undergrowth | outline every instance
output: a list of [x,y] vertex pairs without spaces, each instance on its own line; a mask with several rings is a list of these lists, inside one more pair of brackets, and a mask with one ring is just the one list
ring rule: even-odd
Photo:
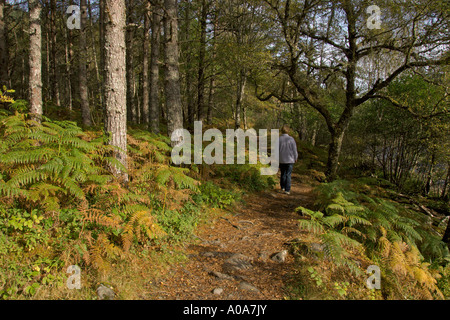
[[[177,167],[170,164],[170,142],[166,137],[138,129],[128,130],[128,166],[129,182],[126,186],[117,181],[108,168],[121,165],[112,155],[114,150],[107,142],[107,138],[102,132],[84,131],[71,121],[55,121],[44,117],[40,124],[17,111],[13,116],[2,110],[0,119],[0,299],[21,299],[49,297],[90,299],[95,297],[95,284],[99,282],[112,281],[119,291],[125,292],[122,298],[136,298],[136,293],[126,293],[131,281],[124,278],[118,271],[135,269],[133,274],[142,275],[143,269],[156,276],[149,268],[155,269],[156,252],[166,256],[168,244],[173,248],[191,239],[198,224],[207,221],[209,207],[225,208],[238,198],[237,194],[222,189],[210,183],[201,183],[196,177],[198,170],[194,167]],[[68,276],[66,272],[69,265],[77,265],[82,269],[84,289],[75,293],[64,287]],[[128,284],[117,284],[126,280]],[[112,275],[116,276],[116,281],[112,280]]]
[[[376,186],[369,186],[364,179],[351,181],[342,180],[321,184],[316,189],[317,200],[314,208],[297,208],[306,218],[299,221],[299,227],[309,233],[310,241],[319,243],[324,254],[322,258],[326,260],[321,266],[332,264],[329,268],[339,270],[347,270],[351,273],[337,279],[345,282],[350,279],[359,284],[350,295],[354,298],[375,298],[374,294],[365,287],[364,279],[368,277],[365,273],[368,265],[378,265],[381,271],[381,291],[376,294],[378,298],[391,299],[442,299],[448,296],[448,263],[450,259],[448,247],[441,240],[440,232],[428,221],[426,216],[385,197],[385,193]],[[327,278],[326,284],[334,281],[324,270],[323,277]],[[346,293],[341,284],[334,280],[335,286],[341,289],[340,293]],[[320,293],[326,297],[332,289],[328,288]],[[313,295],[318,293],[307,292],[303,285],[302,294]],[[313,277],[318,280],[319,275]]]

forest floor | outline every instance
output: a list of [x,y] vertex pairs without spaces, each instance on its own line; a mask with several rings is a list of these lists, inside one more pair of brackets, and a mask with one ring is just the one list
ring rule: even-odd
[[290,195],[283,194],[279,187],[274,190],[251,194],[245,197],[238,207],[200,228],[197,233],[198,241],[186,247],[184,253],[188,259],[171,268],[163,279],[152,285],[149,293],[150,299],[179,300],[206,300],[210,299],[245,300],[249,299],[278,300],[288,298],[287,286],[295,270],[294,258],[288,254],[280,261],[275,259],[288,249],[287,242],[302,236],[298,226],[298,220],[302,218],[295,210],[298,206],[306,206],[314,201],[312,194],[312,185],[301,182],[303,177],[293,173],[292,178],[292,187]]

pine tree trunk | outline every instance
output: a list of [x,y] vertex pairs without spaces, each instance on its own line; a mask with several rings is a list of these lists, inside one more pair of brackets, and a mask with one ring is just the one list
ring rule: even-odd
[[86,41],[87,11],[87,7],[86,0],[80,0],[81,26],[79,37],[80,50],[79,53],[79,82],[80,98],[82,115],[82,119],[83,125],[88,127],[92,125],[91,117],[91,113],[89,103],[88,83],[87,76],[87,66],[86,68],[88,54],[87,49]]
[[165,37],[164,41],[165,65],[165,96],[167,112],[167,124],[168,136],[170,137],[175,130],[183,128],[183,116],[180,86],[179,63],[178,36],[177,0],[164,0],[165,11],[164,20],[164,33]]
[[186,1],[185,18],[185,29],[183,33],[184,35],[184,46],[185,66],[185,91],[187,110],[187,125],[189,129],[193,129],[195,118],[195,109],[193,93],[192,87],[194,82],[192,68],[192,57],[191,34],[191,27],[190,29],[191,18],[190,14],[191,10],[191,3],[188,1]]
[[60,104],[59,79],[57,59],[57,44],[56,21],[56,11],[57,9],[56,4],[56,0],[50,0],[50,8],[51,12],[50,17],[51,18],[50,25],[50,36],[51,48],[50,69],[51,67],[50,84],[51,98],[55,104],[59,106]]
[[204,102],[205,80],[205,64],[206,42],[207,4],[206,0],[202,0],[201,5],[201,13],[199,18],[200,26],[200,44],[198,57],[199,61],[198,68],[198,75],[197,98],[197,120],[202,121],[204,117]]
[[98,86],[98,88],[96,88],[100,106],[103,106],[103,99],[104,95],[102,82],[100,78],[100,74],[98,61],[95,44],[94,36],[92,12],[92,9],[90,0],[88,0],[87,3],[88,10],[89,16],[90,38],[91,48],[91,53],[92,57],[91,60],[93,61],[94,65],[96,80],[96,82]]
[[71,45],[71,31],[68,27],[64,29],[66,41],[65,46],[65,63],[67,78],[67,103],[66,108],[70,111],[72,111],[73,107],[72,85],[72,81],[71,76],[72,78],[71,61],[71,50],[72,52]]
[[5,0],[0,0],[0,90],[4,91],[3,90],[3,86],[7,86],[8,82],[8,50],[6,44],[6,29],[5,25],[4,16]]
[[40,21],[41,7],[39,0],[28,0],[29,7],[30,21],[29,33],[30,35],[30,45],[29,64],[30,68],[29,81],[30,107],[30,112],[35,120],[40,121],[43,112],[42,107],[42,69],[41,54],[42,38]]
[[[127,168],[127,128],[126,89],[126,53],[125,49],[126,45],[125,40],[126,23],[125,12],[125,0],[105,0],[105,36],[104,40],[105,50],[105,101],[106,107],[105,130],[110,136],[110,144],[119,148],[115,154],[116,159],[121,162],[124,167]],[[128,182],[128,175],[117,167],[110,168],[116,176]]]
[[126,49],[126,69],[127,91],[127,108],[129,116],[129,120],[133,123],[137,123],[137,114],[136,105],[134,100],[136,95],[135,88],[134,62],[133,48],[134,40],[134,26],[132,26],[133,20],[133,0],[127,0],[127,16]]
[[159,65],[160,49],[161,27],[161,18],[162,14],[161,1],[156,1],[153,9],[152,18],[151,50],[150,73],[150,97],[149,101],[150,117],[150,128],[153,133],[159,133],[160,114],[159,101],[159,93],[160,89],[159,82]]
[[144,41],[143,42],[143,63],[142,68],[143,66],[142,77],[142,122],[148,126],[150,118],[149,111],[149,57],[148,57],[150,45],[150,4],[151,3],[147,2],[144,14],[144,28],[143,33],[144,31],[143,37]]
[[[214,99],[215,91],[215,78],[216,78],[215,74],[216,70],[213,64],[212,69],[212,74],[210,78],[209,99],[208,97],[207,119],[207,124],[210,125],[212,124],[212,112],[215,106],[215,97]],[[218,16],[217,12],[214,12],[213,25],[213,36],[212,43],[213,41],[212,50],[212,61],[216,60],[217,53],[216,55],[217,49],[216,33],[218,21]]]
[[103,117],[106,118],[106,92],[105,81],[106,77],[105,58],[106,53],[105,50],[105,29],[106,25],[105,20],[106,22],[105,12],[106,14],[105,1],[107,0],[99,0],[99,36],[100,58],[99,64],[100,70],[100,74],[101,78],[100,87],[102,99],[101,99],[103,103],[101,107],[102,107]]

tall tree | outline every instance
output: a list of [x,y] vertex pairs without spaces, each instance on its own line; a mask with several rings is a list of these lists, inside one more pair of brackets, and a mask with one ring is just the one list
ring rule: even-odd
[[42,64],[41,57],[42,38],[40,21],[41,7],[39,0],[29,0],[28,2],[29,8],[30,24],[29,28],[30,40],[29,67],[30,65],[29,80],[30,110],[31,116],[39,122],[43,112],[42,103]]
[[[207,119],[207,124],[210,125],[212,124],[212,112],[215,107],[215,96],[216,74],[216,69],[214,63],[212,66],[212,73],[210,77],[209,92],[208,98]],[[215,5],[213,15],[213,26],[212,33],[213,31],[212,42],[212,61],[216,61],[217,51],[217,33],[218,17],[218,13]]]
[[144,17],[143,40],[143,61],[142,68],[143,66],[142,77],[142,122],[148,126],[149,122],[150,113],[149,106],[149,61],[150,37],[150,26],[151,22],[150,15],[150,11],[151,7],[150,2],[146,1],[144,8]]
[[193,34],[191,26],[191,19],[192,21],[191,13],[193,4],[191,0],[187,0],[183,3],[185,4],[184,13],[184,22],[180,29],[183,36],[181,47],[181,53],[184,58],[184,90],[185,88],[184,95],[185,99],[187,108],[187,124],[188,128],[192,129],[195,120],[195,116],[196,110],[195,111],[194,86],[194,78],[193,63],[194,59],[193,42],[192,36]]
[[135,100],[136,95],[135,84],[134,61],[133,49],[134,45],[135,28],[133,23],[134,11],[134,0],[127,0],[127,14],[126,51],[126,63],[127,95],[127,107],[129,115],[129,120],[133,123],[138,123],[138,112]]
[[[105,102],[106,106],[105,127],[105,132],[110,135],[110,144],[118,149],[114,156],[126,169],[127,165],[127,122],[126,93],[126,53],[125,49],[126,45],[125,40],[126,21],[125,4],[125,0],[105,0],[105,32],[104,36],[105,62]],[[111,168],[116,176],[122,178],[123,181],[128,181],[128,174],[116,166]]]
[[92,126],[91,113],[89,103],[88,84],[87,69],[86,65],[87,63],[88,51],[86,39],[87,21],[87,5],[86,0],[80,0],[80,10],[81,16],[80,22],[81,30],[80,28],[79,42],[80,46],[79,51],[79,86],[81,107],[82,115],[82,119],[83,125],[88,126]]
[[[369,28],[367,23],[371,19],[364,11],[371,5],[371,1],[342,0],[326,1],[317,0],[294,3],[290,0],[280,1],[265,0],[274,15],[285,44],[274,64],[275,68],[287,75],[299,95],[293,101],[303,101],[319,112],[325,121],[331,137],[329,146],[326,176],[331,180],[336,178],[344,135],[357,108],[370,99],[385,99],[394,102],[382,92],[395,79],[405,71],[422,67],[449,64],[450,56],[442,54],[441,48],[449,44],[448,36],[441,30],[448,30],[448,20],[439,8],[439,1],[418,2],[413,7],[406,3],[396,3],[395,7],[388,2],[384,2],[385,8],[384,26],[381,30]],[[367,81],[365,68],[360,67],[364,61],[378,59],[391,62],[386,65],[385,72],[372,81]],[[277,89],[275,95],[284,102],[290,100],[284,93]],[[318,51],[325,46],[326,59],[317,59]]]
[[164,83],[165,93],[165,97],[167,112],[167,127],[169,138],[175,130],[183,128],[183,114],[181,98],[179,66],[178,19],[177,0],[164,0],[164,7],[165,11],[164,20],[164,43],[165,65],[165,79]]
[[56,0],[50,0],[50,61],[50,86],[51,98],[56,105],[60,105],[59,75],[58,69],[57,54],[57,27],[56,29],[57,19],[56,20],[57,9]]
[[152,27],[151,42],[151,49],[150,72],[150,98],[149,102],[150,106],[150,127],[151,131],[155,133],[159,133],[160,118],[159,97],[159,93],[160,89],[159,84],[159,66],[161,30],[162,12],[162,4],[161,0],[155,0],[152,4],[153,8],[151,29]]
[[0,90],[3,90],[3,86],[7,85],[8,79],[8,50],[6,44],[6,26],[4,18],[5,0],[0,0]]
[[198,68],[197,101],[197,120],[202,121],[204,117],[205,101],[204,95],[205,93],[205,81],[206,83],[205,71],[206,39],[207,16],[208,12],[208,2],[205,0],[201,0],[201,6],[199,18],[200,30],[200,39],[198,57]]

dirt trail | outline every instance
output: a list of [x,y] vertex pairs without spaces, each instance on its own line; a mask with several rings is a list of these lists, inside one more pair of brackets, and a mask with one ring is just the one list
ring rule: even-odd
[[284,289],[285,283],[293,269],[293,258],[288,254],[283,262],[274,261],[271,257],[275,254],[287,249],[285,243],[299,236],[298,225],[299,214],[293,210],[300,205],[305,206],[312,199],[311,195],[312,187],[301,183],[299,176],[293,173],[291,194],[287,195],[277,190],[250,195],[245,199],[245,203],[242,207],[235,209],[233,213],[217,219],[216,222],[201,230],[198,235],[199,239],[198,243],[187,248],[186,254],[189,258],[187,262],[183,263],[173,270],[167,279],[160,283],[154,293],[156,299],[206,300],[211,299],[243,300],[248,299],[283,299],[286,295]]

